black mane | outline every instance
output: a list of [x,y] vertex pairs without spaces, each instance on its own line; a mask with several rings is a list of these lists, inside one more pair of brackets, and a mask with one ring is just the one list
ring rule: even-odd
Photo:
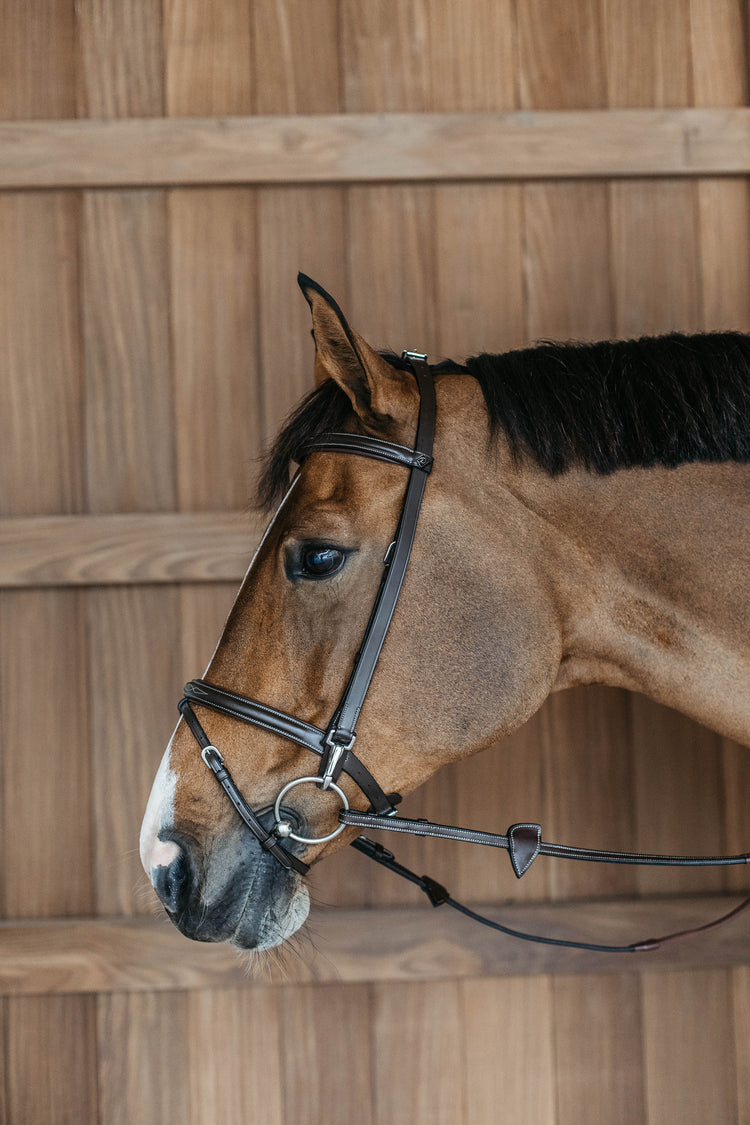
[[[550,474],[556,475],[577,464],[602,475],[628,467],[673,466],[688,462],[750,461],[750,336],[737,333],[717,333],[688,336],[676,333],[659,337],[588,344],[547,343],[498,355],[484,354],[468,359],[462,367],[449,361],[432,370],[463,372],[477,379],[486,402],[492,438],[502,430],[515,457],[529,456]],[[331,379],[305,398],[284,426],[266,458],[258,490],[259,504],[270,507],[287,486],[290,464],[301,459],[307,444],[325,431],[341,429],[352,411],[347,397]],[[402,362],[389,354],[389,362],[402,367]]]

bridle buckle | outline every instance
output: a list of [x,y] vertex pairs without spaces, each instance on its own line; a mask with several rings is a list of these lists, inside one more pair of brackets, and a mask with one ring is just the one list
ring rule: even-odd
[[324,790],[330,787],[340,771],[337,767],[346,753],[352,749],[356,740],[356,733],[337,729],[333,729],[326,734],[325,745],[329,748],[325,761],[324,767],[320,775],[321,779],[321,786]]

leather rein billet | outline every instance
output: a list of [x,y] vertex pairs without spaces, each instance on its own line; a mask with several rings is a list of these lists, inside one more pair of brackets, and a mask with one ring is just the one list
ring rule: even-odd
[[[380,586],[346,688],[326,730],[259,702],[198,679],[188,682],[178,709],[199,744],[204,761],[257,841],[285,868],[303,875],[310,869],[283,842],[290,839],[310,846],[333,839],[348,826],[437,837],[507,849],[516,876],[520,878],[538,855],[594,862],[668,866],[712,866],[750,863],[750,854],[727,856],[676,856],[591,850],[543,842],[541,826],[535,823],[513,824],[504,835],[397,817],[398,794],[386,794],[354,751],[356,726],[397,602],[414,541],[422,499],[431,468],[436,416],[435,384],[424,354],[403,352],[419,385],[420,405],[416,437],[413,449],[362,434],[326,433],[305,447],[304,456],[314,451],[343,452],[377,459],[409,469],[409,477],[395,538],[386,555]],[[308,749],[321,758],[317,774],[291,780],[279,793],[273,809],[273,825],[268,829],[237,788],[219,750],[212,744],[192,708],[198,704],[275,733]],[[604,952],[637,952],[656,948],[664,942],[709,929],[733,917],[750,905],[750,897],[718,919],[698,927],[627,945],[603,945],[539,936],[512,929],[474,912],[452,898],[447,890],[428,876],[419,876],[396,861],[391,851],[361,835],[351,846],[423,889],[434,906],[445,904],[505,934],[534,942]],[[283,807],[283,799],[294,787],[309,783],[336,793],[342,804],[337,828],[322,837],[301,836],[293,814]],[[345,772],[366,796],[371,806],[368,812],[353,811],[338,781]]]

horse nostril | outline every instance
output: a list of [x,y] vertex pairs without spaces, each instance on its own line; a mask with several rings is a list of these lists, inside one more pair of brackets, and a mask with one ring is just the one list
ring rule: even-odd
[[157,894],[168,912],[175,913],[180,909],[183,902],[189,891],[189,870],[185,853],[181,850],[178,856],[166,866],[158,866],[151,869],[151,875],[152,883]]

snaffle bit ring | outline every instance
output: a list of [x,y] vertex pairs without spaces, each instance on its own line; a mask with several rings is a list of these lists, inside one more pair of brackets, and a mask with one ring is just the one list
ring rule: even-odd
[[[318,776],[306,776],[291,781],[281,790],[274,804],[275,830],[279,837],[291,839],[305,844],[320,844],[331,840],[338,836],[347,825],[339,824],[330,834],[315,838],[302,836],[292,831],[289,822],[281,816],[281,803],[285,795],[296,786],[305,783],[312,783],[319,787],[323,787],[324,778]],[[349,809],[349,802],[343,790],[335,783],[329,781],[326,791],[336,793],[340,799],[345,811]]]

